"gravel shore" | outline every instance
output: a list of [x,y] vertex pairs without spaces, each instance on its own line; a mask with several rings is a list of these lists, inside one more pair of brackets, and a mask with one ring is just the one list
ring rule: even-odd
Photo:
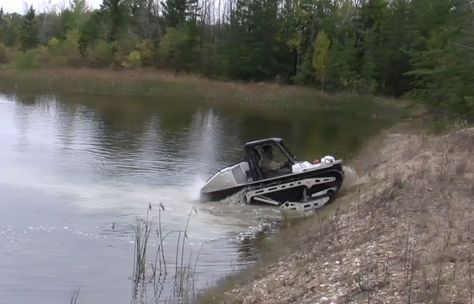
[[245,280],[227,285],[219,291],[211,291],[202,298],[200,302],[213,303],[432,303],[473,303],[474,277],[474,129],[465,129],[441,136],[390,132],[368,146],[353,163],[358,174],[357,182],[346,188],[335,202],[275,237],[281,248],[272,254],[280,256],[268,263],[260,263]]

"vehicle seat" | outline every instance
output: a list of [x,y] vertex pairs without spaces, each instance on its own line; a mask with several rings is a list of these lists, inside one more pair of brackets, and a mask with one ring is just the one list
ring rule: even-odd
[[278,172],[279,171],[273,172],[264,171],[260,166],[260,161],[263,155],[259,154],[263,152],[260,150],[256,151],[257,159],[258,170],[261,176],[261,179],[265,179],[277,176],[279,175]]
[[256,150],[253,154],[254,154],[255,160],[255,171],[257,174],[257,180],[259,180],[265,178],[265,177],[261,169],[259,164],[261,159],[261,157],[260,152]]

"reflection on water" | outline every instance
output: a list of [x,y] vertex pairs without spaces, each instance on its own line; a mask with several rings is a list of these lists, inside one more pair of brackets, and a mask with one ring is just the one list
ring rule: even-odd
[[[328,154],[349,158],[365,138],[386,124],[392,118],[384,116],[387,110],[370,105],[343,104],[323,110],[319,108],[277,107],[256,110],[246,105],[209,105],[206,101],[170,100],[108,96],[49,96],[18,94],[0,95],[0,270],[0,302],[64,303],[69,300],[73,289],[80,288],[80,303],[127,303],[130,297],[130,277],[133,265],[133,223],[145,214],[149,203],[156,207],[161,201],[165,206],[161,222],[165,231],[183,230],[190,209],[195,207],[198,213],[191,218],[186,244],[190,251],[196,252],[203,243],[196,269],[196,289],[201,288],[227,274],[247,266],[255,260],[256,252],[245,237],[240,240],[239,235],[266,221],[279,218],[278,209],[242,205],[235,197],[218,203],[201,203],[197,202],[200,185],[217,169],[242,158],[242,146],[245,141],[274,136],[283,137],[296,154],[305,159]],[[170,264],[174,265],[177,237],[175,233],[163,244]],[[165,283],[161,295],[166,299],[174,291]],[[378,112],[377,119],[371,119],[373,111]]]

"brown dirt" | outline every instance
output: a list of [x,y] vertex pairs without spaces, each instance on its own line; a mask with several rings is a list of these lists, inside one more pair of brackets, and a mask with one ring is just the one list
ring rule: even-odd
[[[364,182],[347,190],[339,199],[296,226],[277,238],[281,238],[281,257],[268,264],[262,264],[247,281],[236,283],[225,292],[211,293],[202,298],[204,302],[225,303],[457,303],[473,303],[474,281],[474,127],[438,137],[423,134],[393,133],[387,134],[372,143],[354,162]],[[289,234],[293,241],[287,242]]]

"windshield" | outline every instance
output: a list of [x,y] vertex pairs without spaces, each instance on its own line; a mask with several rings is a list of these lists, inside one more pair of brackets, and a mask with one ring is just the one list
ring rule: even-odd
[[281,146],[286,152],[290,158],[291,160],[296,161],[296,158],[291,152],[284,144],[285,143],[281,142]]

